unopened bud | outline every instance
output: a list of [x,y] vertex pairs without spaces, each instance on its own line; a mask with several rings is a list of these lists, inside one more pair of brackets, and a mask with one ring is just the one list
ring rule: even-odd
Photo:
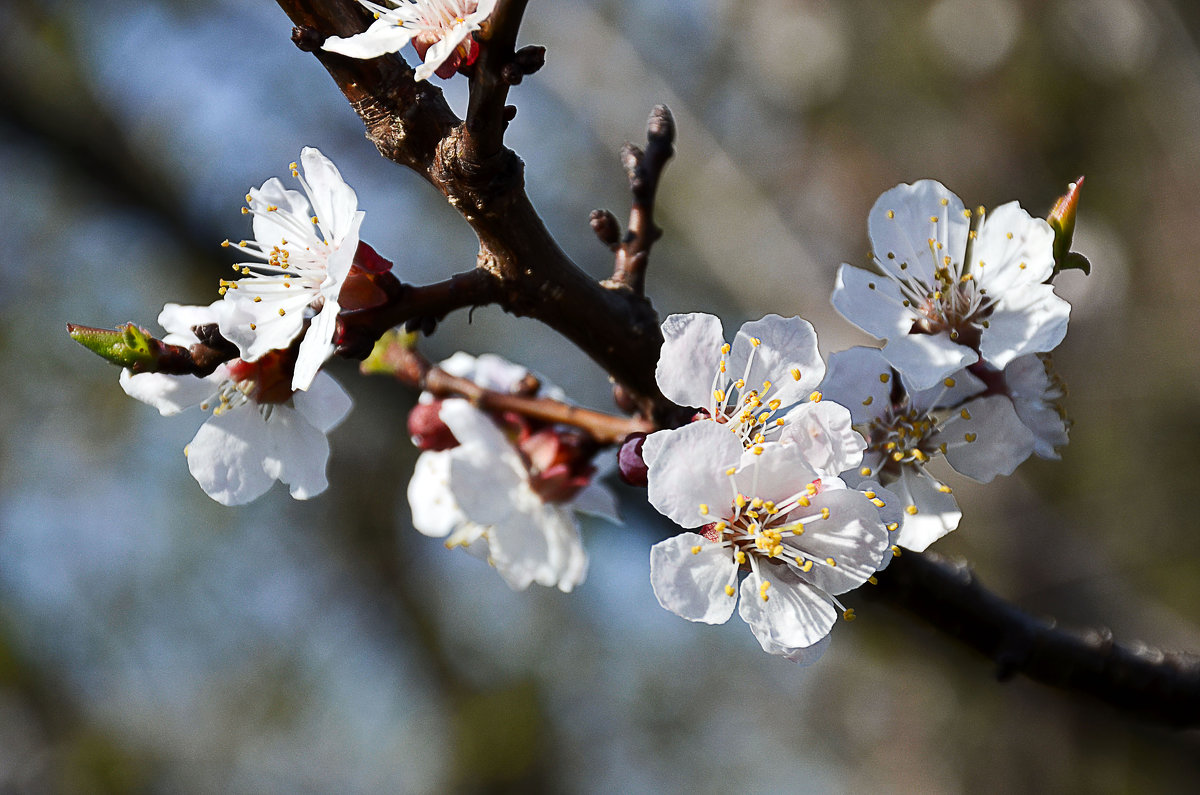
[[408,428],[413,444],[422,450],[442,451],[454,448],[460,444],[444,421],[440,418],[440,411],[443,401],[437,400],[427,403],[418,403],[410,412],[408,418]]
[[589,220],[590,225],[597,238],[611,250],[616,250],[620,243],[620,236],[621,232],[619,223],[615,217],[608,209],[596,209],[591,212]]
[[1071,251],[1080,191],[1085,177],[1081,177],[1069,184],[1067,192],[1057,200],[1046,220],[1054,231],[1053,255],[1055,264],[1054,269],[1055,274],[1063,270],[1074,269],[1082,270],[1086,274],[1090,274],[1090,263],[1083,255]]
[[108,361],[123,367],[134,369],[153,369],[161,344],[145,330],[129,322],[126,326],[115,329],[102,329],[71,324],[67,325],[68,332],[72,339]]
[[648,485],[648,468],[642,456],[642,449],[647,434],[643,432],[635,432],[626,437],[618,450],[618,468],[621,479],[629,485],[643,487]]

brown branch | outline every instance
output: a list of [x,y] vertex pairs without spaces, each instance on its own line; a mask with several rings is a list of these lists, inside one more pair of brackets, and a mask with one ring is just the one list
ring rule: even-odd
[[985,655],[997,664],[997,679],[1006,680],[1017,674],[1062,689],[1083,693],[1143,719],[1179,728],[1200,727],[1200,657],[1186,652],[1163,652],[1149,647],[1117,644],[1107,629],[1076,631],[1058,628],[1052,620],[1035,618],[984,588],[966,565],[952,562],[932,553],[920,554],[906,551],[878,576],[878,587],[864,590],[864,595],[903,607],[951,637]]
[[[657,105],[652,111],[648,121],[647,146],[644,151],[631,144],[626,144],[622,151],[622,160],[626,169],[633,198],[627,233],[616,250],[614,273],[609,282],[626,286],[639,296],[644,294],[645,272],[651,247],[662,235],[662,231],[653,221],[653,208],[659,180],[668,160],[673,156],[675,131],[673,118],[666,105]],[[606,220],[603,215],[592,214],[592,225],[597,234],[611,234],[606,224],[598,228],[599,223]]]
[[[552,238],[524,191],[522,161],[510,150],[499,145],[494,154],[486,153],[494,139],[495,99],[507,89],[484,90],[482,73],[492,70],[491,81],[504,79],[494,71],[514,62],[510,53],[524,1],[512,0],[498,5],[507,14],[497,22],[475,68],[478,96],[473,114],[483,126],[469,132],[448,109],[440,92],[423,82],[415,85],[408,67],[395,55],[363,62],[320,51],[314,52],[364,121],[368,136],[385,157],[415,170],[438,188],[471,226],[481,242],[477,267],[493,275],[497,292],[493,300],[509,313],[532,317],[561,333],[628,389],[641,412],[666,417],[675,407],[661,395],[653,376],[662,339],[657,317],[648,301],[628,290],[602,286],[576,266]],[[354,34],[367,26],[355,0],[276,0],[301,29],[295,38],[308,49],[324,36]],[[498,55],[486,55],[493,46]]]
[[472,74],[464,138],[464,155],[473,162],[485,162],[501,153],[503,146],[503,134],[507,122],[505,106],[509,86],[520,80],[524,73],[520,68],[514,69],[516,38],[528,0],[499,0],[489,19],[488,36]]

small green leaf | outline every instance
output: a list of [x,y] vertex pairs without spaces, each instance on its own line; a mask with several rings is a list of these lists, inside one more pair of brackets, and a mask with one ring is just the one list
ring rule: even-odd
[[1062,263],[1057,269],[1059,272],[1067,270],[1076,269],[1080,270],[1086,275],[1090,275],[1091,271],[1091,265],[1089,260],[1083,255],[1077,252],[1070,252],[1065,258]]
[[394,328],[381,336],[374,346],[371,353],[360,365],[360,372],[367,375],[394,375],[397,371],[399,364],[405,357],[396,355],[415,349],[419,335],[414,332],[405,332]]

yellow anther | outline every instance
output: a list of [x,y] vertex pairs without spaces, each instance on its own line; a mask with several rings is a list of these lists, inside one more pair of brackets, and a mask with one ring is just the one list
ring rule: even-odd
[[735,389],[742,390],[745,386],[745,382],[743,379],[739,379],[734,382]]
[[895,212],[892,210],[888,210],[886,214],[888,219],[894,219],[895,217]]
[[803,534],[805,530],[804,522],[797,522],[791,526],[792,534],[798,536]]
[[752,346],[756,348],[761,345],[761,338],[752,337],[750,341]]
[[738,550],[735,555],[735,559],[739,565],[744,565],[746,562],[746,556],[743,550]]
[[754,455],[762,455],[764,450],[763,446],[759,445],[755,445],[751,451]]
[[853,608],[849,608],[844,611],[843,616],[844,620],[848,621],[853,621],[856,617],[855,611]]
[[812,570],[813,564],[813,560],[806,560],[804,564],[799,567],[803,572],[808,572]]
[[886,507],[886,503],[881,499],[875,498],[871,500],[874,505],[879,508]]
[[775,420],[775,425],[779,427],[781,427],[785,424],[785,420],[782,418],[780,418]]
[[278,310],[278,314],[281,316],[285,316],[285,309],[281,307]]
[[899,528],[899,523],[895,522],[886,524],[886,528],[888,532],[896,532]]
[[891,456],[892,460],[899,462],[904,459],[904,453],[900,451],[894,451]]
[[771,557],[778,557],[782,554],[783,550],[783,546],[780,544],[775,544],[771,549],[769,555]]
[[298,169],[298,164],[295,162],[293,162],[288,165],[289,170],[294,171]]
[[864,477],[870,476],[872,473],[871,467],[867,467],[863,466],[865,467],[860,468],[860,475]]
[[736,472],[736,467],[731,467],[726,470],[726,474],[727,476],[731,476],[735,474]]
[[914,505],[908,505],[905,510],[910,515],[918,515],[918,508]]
[[811,504],[808,498],[803,496],[798,499],[798,504],[802,507],[809,507]]
[[888,383],[890,379],[890,373],[881,373],[879,376],[879,380],[883,383]]
[[723,355],[727,355],[730,353],[731,347],[729,343],[724,343],[721,348],[721,352]]
[[876,498],[877,494],[874,490],[868,490],[863,493],[868,499],[872,499]]
[[963,408],[960,413],[961,418],[965,420],[970,420],[971,416],[969,412],[966,408]]
[[709,506],[703,503],[699,505],[699,510],[702,515],[707,515],[709,512]]
[[861,401],[863,406],[870,406],[873,402],[873,396],[868,396],[865,400]]
[[231,246],[231,241],[227,239],[223,241],[222,240],[221,246],[227,248]]
[[756,497],[751,500],[750,505],[752,508],[757,509],[764,505],[763,499]]
[[735,596],[736,592],[735,588],[731,585],[726,585],[724,590],[727,596],[731,597]]
[[968,443],[973,443],[977,438],[977,434],[973,433],[964,433],[964,440]]
[[828,519],[830,515],[830,509],[827,507],[822,507],[821,510],[821,515],[822,519]]
[[810,401],[815,403],[820,402],[823,398],[823,394],[819,391],[814,391],[810,394],[809,399]]
[[742,509],[746,507],[747,501],[745,496],[739,493],[735,498],[735,504],[738,509]]
[[955,379],[949,377],[945,378],[943,382],[946,388],[951,388],[955,387],[956,383]]
[[918,449],[913,449],[911,452],[913,458],[923,463],[928,462],[928,457],[922,450]]
[[246,207],[242,207],[240,212],[244,215],[250,214],[250,210]]
[[700,545],[696,545],[691,548],[691,553],[694,555],[698,555],[701,551],[702,547]]
[[778,399],[774,399],[768,403],[768,407],[773,411],[775,411],[782,407],[782,401]]
[[878,583],[878,579],[874,576],[870,576],[867,580],[868,583],[872,585],[877,585]]
[[901,556],[902,552],[900,547],[894,544],[891,548],[893,555],[897,557]]
[[310,219],[312,224],[317,225],[319,222],[318,217],[314,215]]
[[790,373],[793,378],[793,380],[798,381],[801,379],[801,372],[799,368],[795,367],[790,369]]
[[945,484],[940,484],[938,487],[938,491],[942,493],[949,494],[953,491],[951,487]]
[[938,221],[938,216],[934,215],[936,216],[930,216],[930,222],[933,223],[937,223]]
[[771,388],[773,384],[770,380],[765,380],[763,383],[761,392],[764,394],[768,392]]
[[251,330],[256,330],[257,327],[255,323],[251,323],[250,322],[249,327]]
[[1019,269],[1023,270],[1027,268],[1026,263],[1023,262],[1019,264]]
[[714,527],[714,531],[719,534],[723,533],[726,530],[727,526],[726,522],[722,521],[717,523]]
[[278,206],[276,205],[268,205],[266,209],[267,209],[268,212],[274,212],[278,210]]
[[255,296],[253,300],[256,304],[262,301],[262,297],[260,296]]
[[815,496],[817,494],[818,490],[814,483],[810,483],[806,485],[806,489],[807,493],[811,496]]
[[714,390],[714,397],[717,402],[724,402],[726,396],[724,391],[720,389]]

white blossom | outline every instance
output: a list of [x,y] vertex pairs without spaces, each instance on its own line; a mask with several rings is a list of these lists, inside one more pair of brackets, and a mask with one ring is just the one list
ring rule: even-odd
[[[488,560],[511,587],[522,590],[534,582],[569,592],[586,578],[587,562],[575,513],[584,512],[617,521],[615,498],[607,488],[594,480],[581,488],[572,490],[568,499],[540,488],[539,477],[553,473],[535,471],[535,464],[489,416],[462,399],[447,399],[440,403],[439,415],[459,444],[441,451],[427,450],[420,455],[407,491],[415,528],[427,536],[446,538],[447,548],[462,547]],[[506,391],[528,374],[525,369],[494,356],[473,357],[461,352],[439,366],[449,372],[473,380],[488,389]],[[551,386],[543,386],[542,394],[562,394]]]
[[[196,407],[211,414],[185,449],[189,470],[208,496],[225,505],[240,505],[251,501],[265,493],[277,479],[289,486],[292,497],[305,500],[320,493],[328,486],[325,470],[330,451],[326,434],[342,421],[352,405],[349,396],[329,375],[318,373],[307,391],[293,391],[288,384],[290,374],[277,353],[254,362],[239,360],[224,363],[206,377],[122,371],[120,382],[127,394],[158,409],[164,417]],[[178,345],[192,345],[198,341],[191,328],[216,322],[227,307],[220,301],[206,307],[166,304],[158,321],[168,332],[163,341]]]
[[253,215],[254,239],[240,241],[236,246],[257,259],[232,266],[244,279],[222,282],[222,292],[234,309],[223,314],[219,331],[237,346],[243,359],[253,361],[273,350],[286,349],[303,332],[291,385],[293,389],[307,390],[321,365],[331,355],[341,289],[353,263],[359,242],[359,228],[365,213],[358,210],[356,193],[345,183],[336,167],[314,147],[304,148],[299,162],[289,166],[304,192],[286,189],[278,178],[270,178],[259,188],[250,190],[243,213]]
[[376,19],[366,31],[349,37],[329,37],[323,45],[325,50],[360,59],[373,58],[398,51],[411,41],[424,62],[413,73],[416,80],[425,80],[435,73],[444,78],[452,76],[459,66],[474,63],[479,47],[471,35],[481,29],[494,8],[496,0],[392,0],[391,7],[383,6],[367,0],[358,1],[376,15]]
[[713,624],[726,622],[736,606],[765,651],[807,664],[819,657],[839,612],[852,618],[835,597],[866,582],[880,566],[890,541],[876,505],[864,492],[850,489],[838,478],[824,478],[806,461],[801,446],[777,442],[745,449],[738,437],[713,422],[694,422],[671,433],[648,436],[644,448],[647,463],[649,500],[656,509],[689,531],[654,545],[651,551],[651,582],[661,606],[689,620]]
[[980,359],[999,370],[1020,356],[1053,350],[1065,336],[1070,307],[1046,282],[1053,272],[1053,230],[1044,220],[1031,217],[1014,202],[1002,205],[987,215],[964,208],[960,199],[936,181],[928,180],[900,185],[884,193],[869,212],[869,233],[878,274],[844,264],[839,270],[832,304],[844,317],[872,335],[887,340],[883,355],[915,390],[926,389]]
[[1000,474],[1009,475],[1034,450],[1034,434],[1021,422],[1009,398],[1002,394],[982,395],[987,385],[969,372],[962,369],[930,389],[911,391],[878,349],[857,347],[830,356],[829,372],[821,388],[826,395],[850,408],[855,426],[868,441],[859,470],[843,473],[850,482],[868,479],[882,483],[898,495],[907,515],[896,541],[900,546],[919,551],[958,526],[961,516],[950,487],[933,476],[926,467],[932,459],[942,455],[956,471],[984,483]]

